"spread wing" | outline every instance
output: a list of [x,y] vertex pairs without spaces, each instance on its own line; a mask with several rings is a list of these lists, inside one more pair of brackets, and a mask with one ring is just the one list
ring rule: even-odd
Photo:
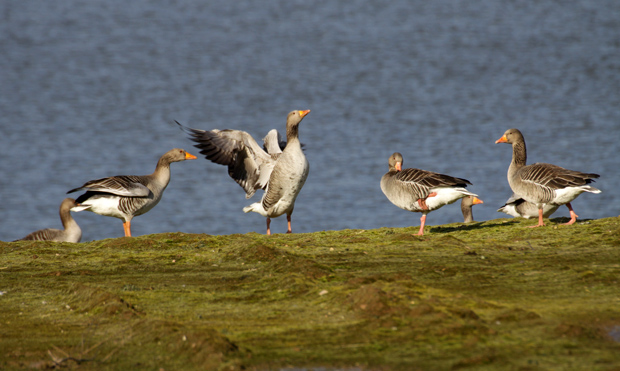
[[271,129],[268,133],[263,139],[264,144],[263,149],[273,158],[277,158],[281,154],[283,150],[286,146],[286,142],[281,140],[280,133],[275,129]]
[[[263,139],[264,144],[263,149],[274,158],[276,158],[280,155],[287,145],[287,141],[282,140],[280,133],[275,129],[271,129],[268,133]],[[302,150],[304,149],[305,145],[304,143],[300,143]]]
[[208,131],[197,129],[188,128],[175,121],[189,135],[191,140],[196,142],[195,147],[200,149],[200,153],[212,162],[228,166],[228,175],[246,191],[246,198],[250,198],[257,189],[265,189],[277,158],[277,152],[273,157],[268,153],[245,131],[227,129],[221,130],[216,129]]

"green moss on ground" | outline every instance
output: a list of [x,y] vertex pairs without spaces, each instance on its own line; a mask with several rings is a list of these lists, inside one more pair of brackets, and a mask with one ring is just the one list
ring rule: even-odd
[[103,240],[79,244],[40,242],[0,243],[0,369],[68,367],[83,369],[165,369],[262,370],[292,367],[314,367],[386,370],[468,369],[485,370],[537,370],[560,369],[619,370],[620,362],[620,218],[611,218],[530,229],[531,221],[508,219],[430,227],[424,237],[413,236],[418,227],[333,231],[265,237],[258,234],[219,236],[173,233]]

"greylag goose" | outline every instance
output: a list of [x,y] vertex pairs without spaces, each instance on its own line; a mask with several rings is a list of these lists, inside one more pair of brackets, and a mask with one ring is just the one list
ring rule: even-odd
[[71,217],[71,209],[77,205],[75,200],[72,198],[65,198],[62,202],[59,209],[60,217],[64,230],[54,229],[49,228],[36,231],[29,234],[17,241],[24,240],[52,241],[59,242],[69,242],[76,243],[80,242],[82,235],[81,229],[75,220]]
[[474,222],[472,209],[473,205],[483,204],[483,200],[471,195],[462,198],[461,205],[461,209],[464,219],[464,223],[469,223]]
[[388,161],[389,171],[382,177],[380,185],[383,192],[393,204],[405,210],[422,213],[420,230],[416,235],[423,235],[427,213],[440,208],[445,205],[450,204],[466,196],[478,196],[464,189],[468,184],[472,185],[468,180],[428,171],[411,168],[402,170],[403,156],[397,152],[390,156]]
[[245,131],[225,129],[207,131],[185,127],[177,122],[179,126],[189,134],[191,140],[197,143],[195,147],[199,148],[201,153],[209,160],[215,163],[228,166],[228,175],[246,191],[246,199],[253,196],[257,189],[265,190],[261,201],[242,208],[245,213],[253,211],[267,218],[267,235],[271,234],[270,225],[271,219],[286,213],[288,226],[287,233],[292,233],[291,220],[295,201],[308,176],[309,170],[309,164],[302,150],[298,135],[299,124],[311,110],[297,110],[288,113],[286,128],[287,144],[281,151],[277,131],[273,130],[264,138],[266,151]]
[[512,145],[513,152],[511,164],[508,169],[507,178],[512,191],[521,198],[536,205],[538,209],[538,224],[530,227],[544,226],[543,219],[544,213],[543,209],[546,205],[559,206],[566,204],[571,217],[570,221],[564,224],[568,225],[573,224],[578,216],[573,210],[570,202],[583,192],[600,193],[601,191],[589,185],[599,174],[587,173],[570,170],[554,165],[546,163],[537,163],[530,165],[526,165],[527,155],[525,140],[521,132],[513,128],[506,131],[495,143],[507,143]]
[[[506,203],[496,211],[501,212],[514,217],[522,217],[527,219],[532,218],[538,218],[538,208],[535,204],[526,201],[522,198],[514,194],[506,202]],[[547,218],[551,215],[558,209],[560,205],[555,205],[547,204],[543,206],[543,218]]]
[[76,199],[78,205],[71,210],[76,211],[86,210],[101,215],[115,217],[123,220],[124,233],[126,237],[131,237],[131,221],[133,217],[144,214],[157,205],[170,181],[170,163],[194,159],[197,158],[182,149],[173,149],[161,156],[153,173],[149,175],[141,176],[126,175],[115,176],[89,181],[80,187],[67,191],[70,193],[85,189],[87,191]]

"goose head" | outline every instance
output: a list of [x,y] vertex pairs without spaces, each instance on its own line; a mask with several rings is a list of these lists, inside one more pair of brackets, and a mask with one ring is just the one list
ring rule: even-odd
[[388,158],[389,171],[402,171],[403,158],[401,153],[395,152]]
[[503,135],[502,137],[498,139],[495,143],[505,143],[512,144],[516,142],[523,141],[524,139],[522,134],[518,129],[514,128],[510,129],[508,129]]
[[192,155],[184,150],[182,149],[176,148],[169,151],[163,155],[161,159],[168,163],[177,162],[187,160],[192,160],[197,158],[196,156]]

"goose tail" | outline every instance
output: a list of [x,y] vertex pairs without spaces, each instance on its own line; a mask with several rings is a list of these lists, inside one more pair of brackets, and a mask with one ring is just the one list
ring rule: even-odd
[[78,212],[90,209],[92,205],[78,204],[74,207],[70,209],[70,210],[74,212]]
[[257,202],[243,208],[244,213],[255,212],[261,215],[266,217],[267,213],[260,202]]

